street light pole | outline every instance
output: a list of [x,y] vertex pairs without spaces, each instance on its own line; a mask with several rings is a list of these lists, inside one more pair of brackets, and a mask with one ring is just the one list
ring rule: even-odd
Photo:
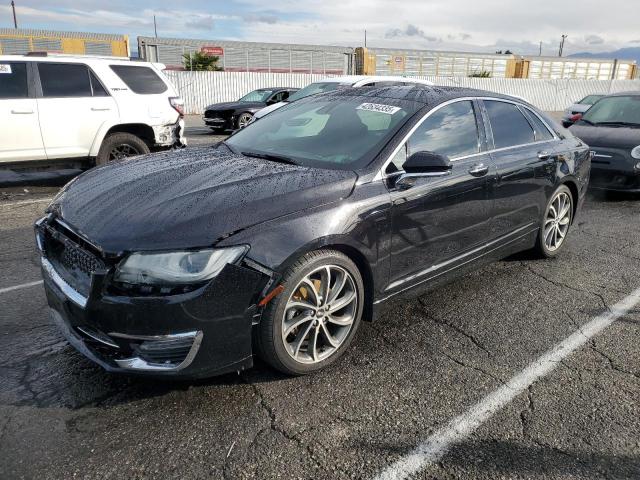
[[15,2],[12,0],[11,3],[12,10],[14,23],[14,28],[17,29],[18,29],[16,13],[15,8]]
[[568,36],[568,35],[563,34],[561,40],[559,50],[559,57],[562,57],[565,40]]

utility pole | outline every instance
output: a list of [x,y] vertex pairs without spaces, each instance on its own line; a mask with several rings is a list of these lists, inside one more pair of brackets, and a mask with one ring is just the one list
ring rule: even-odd
[[539,56],[542,56],[542,43],[544,42],[540,41],[539,44]]
[[156,17],[154,13],[153,17],[154,23],[154,28],[155,38],[157,38],[158,37],[157,30]]
[[561,40],[559,48],[559,52],[558,56],[561,57],[562,57],[565,40],[568,36],[568,35],[563,34]]
[[367,45],[367,32],[365,28],[364,33],[364,46],[366,49]]
[[18,29],[16,13],[15,8],[15,2],[12,0],[11,3],[12,10],[13,14],[14,26],[15,29]]

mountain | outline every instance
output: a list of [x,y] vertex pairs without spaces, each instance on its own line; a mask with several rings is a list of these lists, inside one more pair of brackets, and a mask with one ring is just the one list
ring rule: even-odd
[[601,52],[595,53],[589,52],[585,52],[568,55],[568,57],[593,58],[616,58],[622,60],[636,60],[640,65],[640,47],[626,47],[614,51],[608,52]]

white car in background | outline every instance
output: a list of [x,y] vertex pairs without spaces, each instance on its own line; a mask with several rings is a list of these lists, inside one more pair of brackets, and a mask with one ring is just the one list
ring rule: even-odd
[[71,163],[82,167],[147,153],[151,150],[185,145],[183,102],[174,88],[162,73],[163,65],[115,58],[42,54],[0,55],[0,118],[2,125],[0,132],[0,165],[14,167],[34,162],[57,166]]
[[354,76],[344,76],[327,78],[317,82],[312,83],[290,95],[287,100],[270,105],[260,110],[254,114],[254,121],[279,108],[289,103],[311,95],[328,92],[336,89],[349,87],[354,88],[372,86],[392,86],[417,84],[433,86],[433,82],[409,77],[389,76],[366,76],[356,75]]

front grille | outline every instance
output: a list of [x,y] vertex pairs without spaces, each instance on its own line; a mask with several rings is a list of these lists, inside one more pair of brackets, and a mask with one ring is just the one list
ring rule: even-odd
[[205,112],[205,118],[212,119],[218,118],[217,119],[229,120],[233,114],[233,111],[220,111],[208,110],[206,111]]
[[45,227],[43,242],[45,255],[59,275],[73,288],[84,296],[89,296],[91,284],[91,276],[94,272],[106,269],[106,264],[98,257],[97,253],[92,252],[87,244],[81,245],[82,240],[71,231],[54,221]]

